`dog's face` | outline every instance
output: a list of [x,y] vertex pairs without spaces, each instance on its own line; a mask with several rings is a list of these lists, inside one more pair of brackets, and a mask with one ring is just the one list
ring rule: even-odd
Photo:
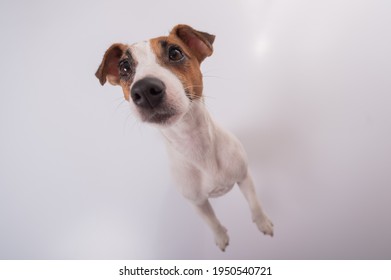
[[125,98],[142,121],[163,125],[170,125],[182,117],[187,111],[192,101],[202,98],[202,75],[200,71],[200,63],[214,51],[212,46],[215,36],[195,30],[188,25],[176,25],[168,36],[156,38],[131,45],[113,44],[106,52],[102,62],[95,75],[103,86],[107,80],[114,85],[118,85],[122,87]]

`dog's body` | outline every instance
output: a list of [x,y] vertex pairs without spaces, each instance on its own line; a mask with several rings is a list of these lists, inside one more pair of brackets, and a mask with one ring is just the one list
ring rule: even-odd
[[126,101],[132,99],[131,105],[142,121],[156,124],[165,138],[171,161],[173,174],[180,191],[195,207],[214,233],[216,243],[223,252],[230,241],[227,232],[216,217],[208,199],[212,197],[217,197],[225,194],[237,183],[249,204],[253,220],[264,234],[273,235],[273,225],[263,211],[257,198],[251,177],[248,170],[246,154],[240,142],[233,136],[215,123],[204,106],[202,95],[202,76],[199,68],[201,62],[214,51],[212,46],[215,36],[203,32],[197,31],[186,25],[178,25],[173,29],[168,37],[160,37],[132,45],[114,44],[106,52],[102,62],[96,74],[102,85],[108,80],[113,84],[122,86]]

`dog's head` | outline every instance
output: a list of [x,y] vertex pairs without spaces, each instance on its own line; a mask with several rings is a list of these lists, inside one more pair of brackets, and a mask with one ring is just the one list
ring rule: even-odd
[[107,50],[95,75],[103,86],[107,80],[113,85],[118,85],[122,87],[125,99],[130,102],[133,109],[140,117],[142,121],[164,125],[170,125],[183,116],[187,111],[192,101],[201,98],[203,85],[200,64],[204,59],[212,54],[215,36],[207,33],[198,31],[187,25],[176,25],[168,36],[156,38],[131,45],[119,44],[114,44]]

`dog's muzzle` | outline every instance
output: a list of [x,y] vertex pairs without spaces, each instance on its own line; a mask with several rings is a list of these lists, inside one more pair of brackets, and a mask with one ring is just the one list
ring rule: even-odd
[[163,99],[166,94],[166,87],[164,83],[160,80],[156,78],[152,77],[146,77],[136,82],[133,86],[131,90],[131,97],[136,106],[147,109],[154,109],[162,103]]
[[138,110],[141,120],[146,122],[164,125],[168,125],[174,120],[175,120],[174,116],[176,116],[178,112],[172,105],[168,103],[166,97],[167,93],[165,84],[161,80],[154,77],[146,77],[135,82],[135,83],[131,89],[131,97]]

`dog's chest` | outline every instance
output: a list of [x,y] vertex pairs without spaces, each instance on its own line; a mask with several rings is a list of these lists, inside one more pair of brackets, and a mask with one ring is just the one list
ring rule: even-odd
[[205,184],[204,184],[206,193],[207,192],[207,197],[218,197],[223,195],[230,191],[233,187],[236,182],[232,178],[231,180],[227,180],[227,178],[213,178],[209,176],[208,176]]
[[192,196],[197,195],[192,192],[199,192],[209,197],[217,197],[223,195],[232,189],[234,185],[238,180],[238,173],[241,166],[240,158],[236,157],[231,157],[225,152],[229,147],[222,147],[220,142],[204,142],[206,141],[197,142],[197,136],[180,143],[169,143],[168,146],[173,175],[186,197],[186,192],[190,192]]
[[162,131],[166,141],[171,163],[173,176],[185,196],[194,198],[200,195],[211,197],[220,196],[231,190],[234,184],[243,178],[246,172],[246,167],[243,154],[243,150],[237,140],[230,134],[215,124],[201,103],[198,105],[176,125]]

